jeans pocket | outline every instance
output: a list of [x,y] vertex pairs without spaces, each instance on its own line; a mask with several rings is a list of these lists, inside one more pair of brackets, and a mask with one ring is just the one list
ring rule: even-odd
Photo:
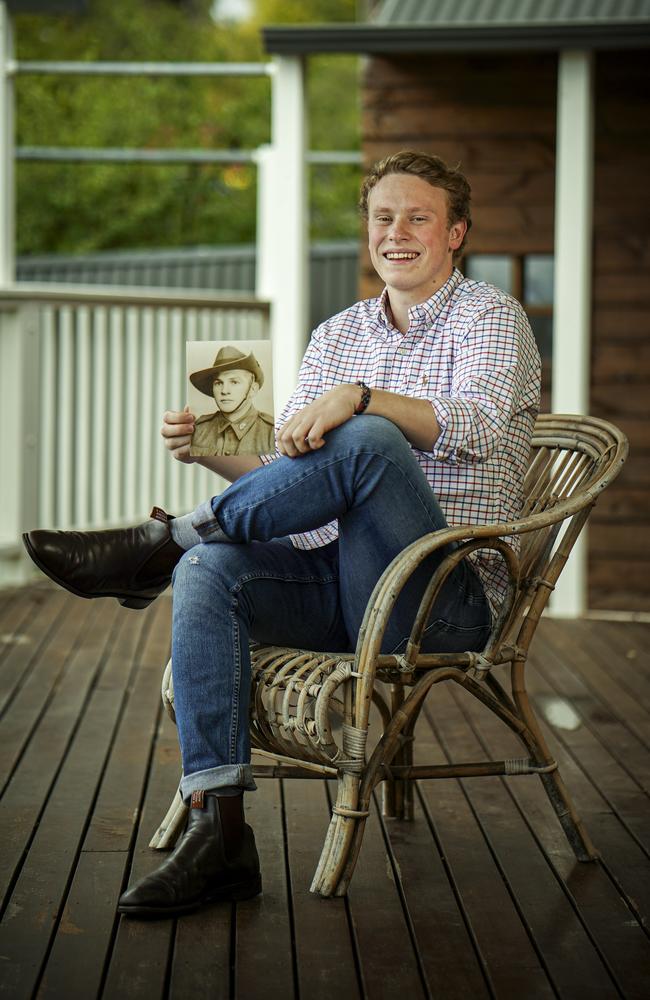
[[437,619],[429,624],[425,630],[422,642],[422,651],[431,653],[440,652],[463,652],[467,651],[478,652],[484,648],[490,633],[490,622],[476,624],[464,626],[449,622],[443,619]]

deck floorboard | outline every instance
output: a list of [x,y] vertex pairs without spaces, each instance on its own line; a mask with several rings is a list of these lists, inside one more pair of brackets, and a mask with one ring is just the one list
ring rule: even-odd
[[[18,1000],[184,1000],[198,995],[225,1000],[300,1000],[422,998],[645,998],[650,980],[650,624],[615,621],[543,621],[533,646],[529,687],[546,736],[602,860],[594,864],[577,864],[536,777],[420,781],[411,824],[381,817],[380,794],[373,801],[359,862],[347,897],[323,901],[308,892],[328,820],[334,784],[316,779],[260,779],[258,793],[247,796],[247,817],[255,829],[265,882],[263,896],[242,903],[216,905],[177,920],[139,921],[118,917],[115,904],[124,887],[157,865],[161,856],[147,846],[175,791],[180,771],[175,728],[160,707],[160,678],[169,650],[170,600],[164,596],[145,612],[125,612],[114,602],[83,602],[45,583],[0,594],[0,996]],[[454,686],[440,684],[432,692],[416,730],[415,763],[522,756],[517,740],[490,713]]]

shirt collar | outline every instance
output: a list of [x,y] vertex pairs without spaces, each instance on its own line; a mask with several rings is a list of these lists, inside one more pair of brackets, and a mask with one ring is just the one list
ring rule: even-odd
[[227,421],[239,440],[241,440],[250,429],[257,419],[258,414],[256,409],[251,407],[247,414],[236,421]]
[[[421,333],[430,328],[443,310],[464,278],[463,274],[455,267],[451,275],[443,285],[427,300],[409,308],[409,334]],[[377,311],[376,318],[382,329],[387,332],[394,328],[389,316],[388,305],[389,301],[388,288],[385,286],[377,302]]]
[[228,429],[232,430],[238,439],[241,440],[255,422],[258,415],[257,411],[253,406],[247,413],[247,414],[234,422],[230,420],[228,416],[221,412],[216,413],[216,433],[223,433]]

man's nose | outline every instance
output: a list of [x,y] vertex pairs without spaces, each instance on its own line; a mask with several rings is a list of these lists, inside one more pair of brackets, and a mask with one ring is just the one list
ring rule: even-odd
[[394,219],[389,230],[389,238],[396,240],[402,240],[408,238],[408,234],[406,225],[404,221],[400,219]]

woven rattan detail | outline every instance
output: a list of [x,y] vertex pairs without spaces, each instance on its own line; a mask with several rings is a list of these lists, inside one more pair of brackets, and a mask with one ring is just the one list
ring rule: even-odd
[[344,712],[344,686],[353,682],[351,660],[344,660],[334,654],[306,652],[279,647],[263,647],[252,651],[251,738],[253,746],[271,752],[328,765],[352,773],[361,771],[364,763],[367,732],[341,723]]

